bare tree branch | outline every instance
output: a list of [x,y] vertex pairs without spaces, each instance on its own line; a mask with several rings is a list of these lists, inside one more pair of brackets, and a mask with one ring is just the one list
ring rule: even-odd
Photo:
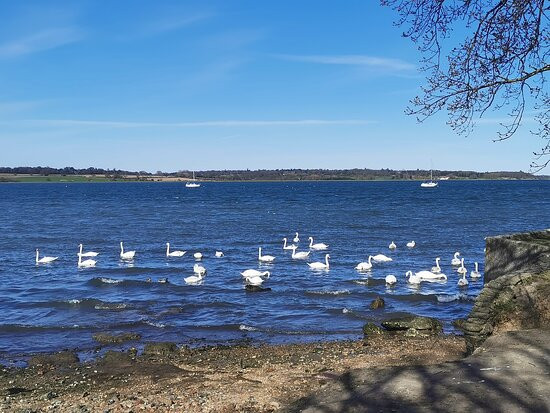
[[[545,141],[543,148],[536,155],[531,169],[540,170],[550,164],[549,120],[550,116],[548,94],[544,92],[545,78],[550,70],[550,17],[550,0],[381,0],[381,4],[392,8],[400,15],[396,24],[407,28],[403,35],[416,43],[422,54],[422,69],[427,75],[427,83],[422,89],[423,94],[414,98],[405,113],[415,115],[420,122],[444,109],[449,115],[448,125],[459,134],[470,134],[478,117],[483,117],[490,108],[495,110],[510,107],[509,118],[496,133],[495,141],[508,139],[516,133],[521,125],[526,108],[530,110],[533,101],[539,111],[535,118],[539,124],[539,129],[531,132]],[[444,41],[450,41],[451,32],[458,28],[471,34],[464,37],[462,42],[447,52],[443,49]],[[442,56],[447,58],[444,62]]]

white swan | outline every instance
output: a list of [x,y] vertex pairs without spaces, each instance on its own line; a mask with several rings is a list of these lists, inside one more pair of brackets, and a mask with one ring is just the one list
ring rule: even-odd
[[478,266],[478,262],[475,262],[475,270],[472,270],[470,274],[470,277],[473,278],[477,278],[481,277]]
[[360,262],[355,268],[356,270],[361,271],[366,271],[372,269],[373,265],[372,264],[373,256],[369,256],[368,261],[369,262]]
[[59,258],[57,257],[50,257],[46,256],[42,258],[39,258],[39,251],[40,250],[36,249],[36,264],[45,264],[50,263],[57,260]]
[[255,286],[259,286],[263,283],[265,279],[270,277],[270,272],[268,271],[261,272],[257,270],[246,270],[240,274],[245,278],[245,283],[249,285]]
[[97,262],[98,261],[96,261],[92,259],[87,259],[83,261],[82,260],[82,256],[84,255],[78,254],[78,261],[77,266],[80,268],[86,268],[95,267]]
[[305,252],[302,251],[297,253],[296,250],[297,248],[298,247],[294,246],[292,254],[292,259],[299,260],[307,259],[309,256],[311,251]]
[[392,241],[389,245],[388,249],[389,248],[391,250],[395,250],[397,248],[396,244]]
[[262,257],[262,249],[263,248],[259,247],[258,259],[260,262],[264,262],[269,263],[274,261],[276,257],[268,255],[263,255]]
[[444,274],[440,272],[441,273],[435,273],[428,271],[423,270],[425,271],[420,271],[414,274],[418,277],[423,281],[440,281],[447,280],[447,276]]
[[436,266],[432,267],[431,270],[432,273],[437,274],[441,273],[441,268],[439,262],[440,264],[440,257],[438,257],[434,260],[436,261]]
[[82,256],[83,257],[95,257],[99,255],[99,253],[91,251],[92,252],[87,252],[83,253],[83,244],[79,244],[79,251],[78,255]]
[[134,259],[136,252],[134,251],[130,251],[124,252],[123,242],[121,240],[120,245],[121,250],[120,254],[120,258],[124,260],[130,260]]
[[406,277],[408,277],[408,281],[411,285],[412,284],[418,285],[422,281],[420,277],[416,275],[414,275],[412,271],[407,271],[406,273]]
[[297,246],[293,244],[289,245],[287,245],[287,238],[283,238],[283,242],[284,242],[283,246],[283,250],[291,250],[297,247]]
[[309,269],[318,270],[327,270],[330,268],[329,261],[330,256],[331,255],[327,254],[325,256],[325,263],[319,262],[308,263],[308,266],[311,268]]
[[389,262],[393,261],[393,259],[382,254],[378,254],[374,256],[373,255],[372,260],[375,262]]
[[458,286],[463,287],[467,286],[469,283],[467,279],[466,278],[466,272],[462,273],[462,277],[458,280]]
[[203,254],[199,252],[195,252],[197,253],[194,253],[193,257],[197,260],[201,260],[203,258]]
[[298,243],[300,242],[299,233],[297,232],[296,231],[295,236],[293,240],[293,242]]
[[451,265],[456,266],[457,266],[461,265],[461,261],[458,257],[460,256],[460,252],[455,252],[455,253],[452,260],[451,261]]
[[248,285],[255,286],[259,286],[266,280],[260,276],[252,276],[254,277],[249,277],[245,278],[245,283]]
[[189,277],[184,278],[185,283],[188,284],[196,284],[203,280],[203,275],[198,274],[200,275],[187,276]]
[[265,277],[269,278],[270,276],[270,272],[268,271],[263,271],[263,272],[253,269],[248,269],[244,271],[240,274],[245,278],[249,278],[258,276],[263,277]]
[[391,285],[393,285],[397,283],[397,278],[393,275],[390,274],[385,277],[385,280],[386,284]]
[[409,242],[405,245],[409,248],[413,248],[417,245],[416,244],[414,240]]
[[170,252],[170,244],[168,241],[166,244],[167,247],[166,254],[167,257],[181,257],[185,255],[186,253],[186,251],[182,251],[178,250]]
[[313,250],[324,250],[328,249],[328,245],[323,243],[318,243],[314,244],[314,242],[313,237],[309,237],[310,245],[309,243],[309,248]]
[[220,258],[224,257],[224,253],[221,251],[216,251],[215,253],[215,257]]
[[202,276],[206,274],[207,271],[205,267],[204,267],[199,264],[195,264],[193,268],[193,271],[194,273]]
[[464,265],[464,258],[461,259],[461,264],[460,268],[458,268],[457,272],[461,274],[466,274],[467,272],[467,270]]

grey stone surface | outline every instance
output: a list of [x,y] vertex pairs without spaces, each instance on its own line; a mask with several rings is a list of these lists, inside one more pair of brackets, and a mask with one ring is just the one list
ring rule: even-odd
[[491,337],[471,356],[461,361],[428,366],[416,366],[358,369],[336,377],[319,391],[283,410],[289,412],[320,413],[353,412],[470,412],[550,412],[550,330],[524,330]]
[[486,241],[485,271],[484,278],[486,283],[513,272],[522,272],[539,273],[550,268],[550,230],[543,230],[534,232],[488,237]]

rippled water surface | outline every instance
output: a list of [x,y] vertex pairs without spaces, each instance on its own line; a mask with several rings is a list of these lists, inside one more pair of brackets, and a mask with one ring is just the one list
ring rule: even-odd
[[[0,313],[0,352],[7,354],[55,350],[68,347],[93,348],[92,334],[99,331],[138,331],[145,340],[169,340],[181,343],[216,344],[244,338],[271,343],[359,338],[362,326],[368,320],[378,321],[400,311],[438,317],[452,330],[451,321],[467,314],[484,280],[472,281],[466,289],[457,287],[458,275],[449,264],[454,252],[461,251],[469,271],[478,260],[483,271],[484,236],[550,227],[550,181],[446,181],[435,189],[421,189],[418,182],[207,183],[195,190],[178,183],[51,184],[0,184]],[[289,251],[282,251],[282,237],[293,237],[295,231],[300,232],[300,250],[306,249],[309,234],[330,245],[331,267],[329,272],[311,272],[305,262],[291,260]],[[406,283],[405,271],[429,269],[438,255],[449,281],[412,287]],[[251,268],[267,269],[273,275],[263,284],[273,290],[262,293],[246,293],[240,271]],[[191,275],[196,250],[205,254],[202,264],[209,271],[202,285],[186,286],[182,278]],[[77,245],[82,242],[86,249],[99,252],[97,268],[77,269]],[[354,270],[355,264],[381,252],[393,258],[391,263],[376,265],[370,273],[361,274]],[[34,248],[40,248],[42,255],[59,256],[59,260],[49,265],[35,265]],[[137,252],[134,262],[120,262],[118,242]],[[169,240],[174,248],[189,251],[183,258],[165,258],[165,243]],[[257,247],[276,257],[275,264],[258,266]],[[385,310],[369,311],[369,303],[377,296],[385,297]],[[387,289],[383,278],[388,274],[396,274],[399,284]],[[310,261],[321,261],[325,253],[313,252]],[[393,253],[387,248],[392,239],[399,246]],[[417,247],[409,250],[404,243],[415,239]],[[224,251],[225,258],[214,258],[216,250]],[[156,282],[167,277],[168,284]]]

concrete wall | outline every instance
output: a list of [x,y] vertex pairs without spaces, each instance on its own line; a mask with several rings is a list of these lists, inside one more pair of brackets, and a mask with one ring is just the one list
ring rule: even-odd
[[548,230],[492,237],[487,237],[486,242],[485,270],[484,279],[486,283],[502,276],[520,271],[523,272],[540,273],[546,270],[550,269],[550,229]]

